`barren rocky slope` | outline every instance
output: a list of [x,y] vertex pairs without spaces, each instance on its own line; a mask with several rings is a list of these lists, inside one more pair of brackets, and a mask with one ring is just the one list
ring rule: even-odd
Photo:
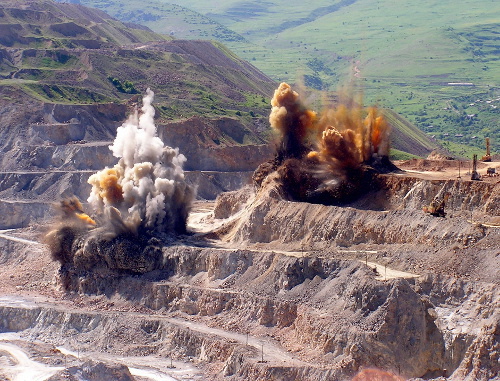
[[[251,188],[219,196],[213,212],[202,201],[197,208],[203,217],[190,228],[199,232],[162,248],[161,268],[141,276],[126,274],[103,268],[90,274],[80,274],[73,293],[65,294],[56,286],[57,264],[51,262],[45,249],[22,241],[23,234],[7,232],[8,240],[3,239],[2,292],[12,296],[1,299],[2,331],[18,332],[17,346],[26,347],[28,339],[38,338],[28,351],[42,354],[52,360],[37,360],[61,366],[64,361],[79,370],[88,359],[98,357],[108,364],[125,364],[131,368],[145,366],[176,377],[165,365],[172,356],[177,367],[192,379],[277,380],[348,380],[365,367],[376,367],[410,379],[498,380],[499,364],[499,228],[494,224],[480,223],[498,218],[498,185],[465,181],[429,181],[410,177],[384,176],[384,203],[372,203],[372,210],[365,208],[370,200],[382,198],[371,195],[348,207],[325,206],[285,201],[271,180],[256,196]],[[452,190],[445,219],[425,215],[420,208],[438,193]],[[64,354],[68,349],[81,352],[80,358]],[[52,355],[46,356],[51,346],[64,347]],[[190,368],[182,362],[189,359],[196,368]],[[472,208],[474,223],[468,221]]]
[[115,160],[108,148],[117,128],[137,104],[138,95],[150,87],[155,91],[158,128],[160,136],[167,144],[180,148],[187,158],[186,168],[190,182],[197,185],[199,198],[213,199],[220,191],[234,190],[245,184],[258,164],[272,155],[267,118],[269,99],[275,86],[273,81],[221,45],[212,42],[172,40],[136,25],[129,27],[101,12],[75,4],[58,4],[50,0],[5,1],[0,8],[0,24],[5,32],[0,42],[0,209],[10,216],[0,224],[0,228],[19,227],[48,214],[48,203],[72,194],[86,200],[89,188],[86,179],[91,171],[115,164]]
[[[246,184],[255,165],[252,161],[236,161],[234,156],[246,156],[255,149],[263,156],[271,154],[263,137],[266,129],[263,118],[251,113],[268,107],[261,99],[274,88],[274,83],[250,65],[213,43],[200,41],[173,41],[136,25],[130,28],[99,11],[72,4],[58,4],[52,1],[5,2],[0,6],[0,22],[4,31],[0,45],[0,209],[5,217],[0,228],[20,227],[50,215],[50,203],[73,194],[86,201],[90,188],[86,181],[92,171],[114,165],[116,161],[108,147],[116,134],[117,129],[138,104],[138,93],[153,85],[157,93],[156,112],[161,135],[167,143],[186,153],[189,182],[198,186],[198,197],[213,198],[221,191],[235,189]],[[204,118],[190,118],[202,112]],[[194,139],[181,139],[187,135]]]

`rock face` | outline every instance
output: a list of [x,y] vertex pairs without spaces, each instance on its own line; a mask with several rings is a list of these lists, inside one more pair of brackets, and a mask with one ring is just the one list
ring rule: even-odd
[[487,379],[492,380],[497,378],[500,373],[500,367],[499,363],[500,357],[500,331],[499,320],[490,322],[492,323],[484,327],[467,350],[465,357],[456,372],[455,379],[473,380],[480,379]]
[[[149,87],[157,94],[156,115],[159,132],[169,145],[179,148],[187,158],[188,169],[197,173],[191,176],[194,185],[198,186],[200,197],[213,199],[221,191],[233,190],[247,183],[249,175],[244,173],[255,169],[255,152],[262,158],[271,153],[263,137],[267,129],[264,115],[268,106],[265,99],[275,86],[274,82],[254,67],[210,41],[182,41],[154,33],[147,28],[123,24],[100,11],[77,4],[59,3],[49,0],[3,1],[0,5],[0,78],[3,82],[0,91],[0,204],[0,208],[10,215],[7,221],[0,223],[0,228],[10,228],[45,219],[51,215],[37,203],[57,201],[72,192],[84,201],[88,198],[87,171],[96,171],[117,163],[108,148],[116,134],[116,130],[138,106],[141,94]],[[247,97],[258,100],[251,108],[247,103]],[[204,118],[192,115],[211,115]],[[29,212],[31,202],[33,211]]]
[[[472,224],[467,221],[472,210],[476,217],[486,222],[490,219],[495,219],[500,213],[498,209],[499,184],[455,181],[430,181],[382,175],[380,179],[381,189],[367,194],[346,207],[340,207],[287,201],[280,188],[270,178],[267,185],[253,197],[254,201],[241,218],[241,222],[231,234],[232,239],[241,242],[277,242],[285,244],[301,241],[319,248],[334,243],[339,246],[348,246],[362,243],[383,244],[403,244],[407,243],[434,244],[460,242],[464,239],[477,241],[489,234],[497,236],[496,230]],[[450,191],[451,196],[447,204],[447,211],[452,214],[453,224],[447,223],[422,212],[422,207],[429,204],[435,196]],[[219,195],[214,214],[227,217],[226,205],[232,203],[235,196],[234,192]]]
[[180,151],[187,157],[186,170],[205,170],[226,172],[245,171],[253,171],[262,161],[272,157],[275,149],[252,131],[241,124],[237,119],[223,118],[216,120],[208,120],[197,117],[193,117],[185,121],[170,123],[159,127],[159,136],[169,145],[173,147],[179,147]]
[[[358,261],[334,259],[321,256],[298,257],[261,251],[230,251],[211,248],[191,248],[176,245],[163,248],[161,263],[156,270],[140,277],[121,272],[113,272],[97,266],[90,278],[85,279],[80,272],[73,284],[82,295],[90,293],[113,295],[150,311],[146,314],[134,313],[129,317],[123,312],[76,311],[48,305],[24,307],[17,304],[10,306],[0,303],[0,330],[7,332],[23,332],[55,345],[61,345],[68,340],[78,340],[83,350],[103,350],[131,355],[139,353],[175,353],[177,358],[192,356],[202,366],[206,366],[205,379],[251,380],[255,377],[272,377],[277,380],[288,380],[290,376],[313,380],[348,379],[362,369],[375,367],[409,378],[435,378],[443,375],[458,380],[488,380],[494,378],[498,368],[498,305],[500,295],[493,284],[457,281],[454,277],[430,274],[417,279],[394,279],[380,282],[371,269]],[[201,336],[195,323],[191,329],[179,329],[172,317],[188,317],[199,325],[207,324],[232,332],[233,341],[217,337],[216,329],[210,331],[214,336]],[[267,363],[259,364],[255,361],[261,354],[244,345],[246,333],[264,340]],[[261,340],[251,345],[260,350]],[[267,334],[273,338],[272,342],[263,339]]]
[[132,381],[136,380],[131,374],[126,365],[110,365],[100,362],[94,362],[90,360],[81,365],[68,368],[49,378],[48,381],[57,381],[62,379],[67,380],[82,380],[94,381],[109,380]]
[[[380,263],[417,272],[426,271],[431,273],[410,282],[400,280],[382,294],[373,286],[358,291],[360,300],[368,299],[363,310],[366,318],[358,327],[370,333],[357,341],[347,327],[333,338],[317,327],[322,319],[307,317],[301,306],[297,306],[297,316],[292,325],[302,336],[313,337],[312,342],[321,343],[323,352],[350,357],[350,364],[374,365],[384,369],[395,370],[406,377],[433,378],[446,375],[452,379],[490,379],[498,373],[498,327],[500,315],[495,311],[500,295],[495,289],[500,280],[498,276],[500,232],[492,221],[498,221],[499,214],[498,205],[499,184],[464,181],[434,181],[391,175],[379,176],[379,188],[358,199],[347,207],[328,206],[288,201],[275,177],[271,174],[253,196],[250,189],[219,195],[214,212],[215,218],[228,218],[228,222],[211,235],[237,245],[269,246],[290,251],[302,246],[302,251],[323,253],[337,250],[364,260],[371,257]],[[436,196],[450,192],[446,219],[432,217],[420,210]],[[308,265],[304,262],[279,273],[298,274],[307,272]],[[263,321],[268,322],[273,313],[266,307]],[[287,279],[280,284],[298,288],[294,282]],[[471,212],[477,222],[471,223]],[[342,309],[337,304],[331,311]],[[357,320],[352,315],[346,321]]]
[[[37,221],[46,220],[52,216],[51,203],[74,195],[84,202],[91,192],[87,179],[95,171],[115,165],[117,160],[109,149],[117,129],[125,119],[128,112],[126,104],[72,105],[44,104],[20,94],[19,104],[6,103],[0,100],[0,104],[5,107],[0,115],[0,166],[4,169],[0,174],[0,208],[7,217],[0,222],[0,228],[4,229],[21,227]],[[205,120],[194,118],[183,122],[160,126],[159,132],[166,142],[176,147],[188,157],[186,178],[189,184],[197,187],[199,198],[214,199],[221,192],[238,189],[248,183],[257,160],[270,155],[270,147],[264,144],[256,134],[248,130],[235,119]],[[208,138],[219,139],[227,135],[227,142],[214,141]]]

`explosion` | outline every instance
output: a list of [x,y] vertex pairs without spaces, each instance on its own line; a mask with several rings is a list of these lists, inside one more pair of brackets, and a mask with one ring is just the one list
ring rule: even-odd
[[194,190],[184,182],[184,173],[182,167],[186,159],[178,150],[164,145],[161,139],[157,136],[154,121],[154,108],[151,104],[154,96],[153,92],[148,89],[143,101],[142,113],[139,117],[137,112],[117,130],[117,136],[110,148],[114,156],[121,160],[112,168],[107,168],[91,176],[88,181],[92,186],[91,196],[87,199],[99,216],[104,216],[104,221],[110,222],[119,234],[124,229],[135,233],[140,229],[158,233],[170,232],[181,233],[186,232],[186,223],[191,202],[194,198]]
[[291,89],[287,83],[282,83],[276,91],[271,102],[272,108],[269,119],[271,125],[281,136],[281,142],[277,152],[278,160],[282,161],[289,158],[301,158],[307,150],[305,145],[307,136],[313,127],[316,120],[316,113],[306,108],[301,102],[299,98],[299,94]]
[[95,221],[83,212],[83,206],[75,197],[61,202],[60,207],[61,222],[45,237],[53,258],[61,263],[61,277],[66,288],[71,289],[79,287],[78,283],[91,272],[104,274],[111,271],[143,273],[155,270],[161,261],[161,243],[175,235],[185,233],[188,214],[195,195],[194,189],[186,183],[182,166],[187,159],[175,149],[166,146],[156,134],[156,128],[154,121],[153,92],[148,88],[140,115],[137,109],[122,126],[118,128],[115,140],[109,148],[120,161],[112,168],[106,168],[92,175],[87,182],[93,186],[88,201],[96,215]]
[[265,163],[258,168],[254,175],[254,181],[259,187],[270,172],[277,171],[288,195],[294,200],[327,203],[342,203],[352,201],[369,185],[368,189],[376,183],[374,172],[386,172],[397,168],[388,160],[390,127],[375,107],[366,110],[352,102],[348,105],[342,104],[335,108],[325,110],[319,114],[306,108],[302,102],[298,93],[292,90],[288,84],[282,82],[275,92],[271,102],[272,108],[269,119],[271,126],[278,134],[280,141],[275,158],[272,163]]

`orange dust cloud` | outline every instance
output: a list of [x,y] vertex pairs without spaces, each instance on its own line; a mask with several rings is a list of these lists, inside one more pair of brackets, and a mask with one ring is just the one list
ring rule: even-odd
[[73,197],[60,201],[60,206],[59,204],[60,209],[64,215],[72,215],[76,212],[83,212],[83,207],[81,203],[77,198],[73,196]]
[[96,225],[96,223],[91,217],[84,213],[82,204],[77,197],[73,196],[73,197],[60,201],[59,208],[62,213],[64,220],[75,220],[79,221],[84,222],[90,225]]
[[120,176],[116,168],[106,168],[100,172],[98,177],[95,181],[99,182],[100,191],[100,195],[103,200],[109,205],[116,206],[123,202],[123,194],[122,187],[119,183]]
[[337,107],[323,111],[316,125],[317,137],[315,144],[319,150],[311,152],[308,156],[312,158],[316,157],[319,161],[326,163],[333,168],[354,168],[371,160],[374,155],[381,157],[389,155],[389,140],[390,128],[383,116],[379,115],[377,109],[372,107],[365,111],[359,106],[348,107],[343,104]]
[[293,91],[289,85],[282,82],[274,93],[274,96],[271,102],[272,108],[269,119],[271,126],[281,134],[281,144],[278,155],[283,159],[294,157],[300,157],[304,152],[304,146],[305,140],[308,134],[312,129],[316,120],[316,114],[313,110],[308,110],[302,103],[297,92]]
[[389,139],[390,127],[376,108],[365,109],[351,101],[337,106],[323,110],[319,115],[315,112],[306,108],[302,102],[298,93],[292,90],[289,84],[281,83],[275,93],[271,102],[272,108],[269,119],[271,126],[282,135],[277,157],[281,161],[287,158],[301,158],[306,154],[311,159],[315,159],[332,167],[332,169],[352,168],[368,162],[375,156],[389,156]]
[[96,225],[96,223],[91,217],[84,213],[76,213],[75,216],[81,220],[91,225]]

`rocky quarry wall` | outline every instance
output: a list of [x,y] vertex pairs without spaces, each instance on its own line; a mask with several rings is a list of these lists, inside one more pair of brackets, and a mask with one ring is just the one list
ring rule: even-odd
[[[221,194],[217,199],[214,214],[218,219],[228,218],[241,211],[242,216],[223,227],[220,231],[219,237],[236,242],[293,244],[300,241],[309,247],[324,248],[333,244],[343,247],[364,243],[379,244],[403,244],[407,243],[433,245],[449,244],[467,239],[477,241],[493,232],[479,222],[496,221],[500,214],[500,184],[452,180],[434,181],[391,175],[381,175],[380,180],[382,185],[380,190],[369,193],[350,205],[341,207],[289,201],[283,198],[278,188],[271,184],[255,194],[249,189]],[[449,191],[450,197],[446,205],[447,219],[437,218],[423,212],[422,208],[430,203],[436,196],[441,197]],[[478,222],[471,224],[471,218]]]
[[[0,208],[8,217],[0,222],[0,229],[15,228],[48,219],[53,215],[50,203],[75,194],[84,203],[91,192],[87,180],[92,173],[105,167],[112,167],[117,161],[109,148],[115,136],[117,127],[122,125],[133,105],[121,104],[77,105],[45,104],[27,98],[21,94],[11,94],[19,98],[19,103],[7,102],[0,116],[0,167]],[[167,144],[177,147],[188,159],[185,166],[187,181],[197,188],[198,198],[213,199],[221,192],[238,189],[249,183],[252,172],[260,160],[271,155],[271,149],[253,132],[241,125],[237,120],[226,118],[219,120],[192,119],[158,126],[159,134]],[[219,141],[221,136],[225,136],[226,141]]]
[[[166,358],[184,359],[189,358],[205,370],[206,379],[243,380],[263,379],[284,380],[296,379],[313,380],[350,379],[360,368],[373,367],[388,370],[408,378],[438,378],[444,376],[453,380],[490,380],[498,375],[498,312],[499,294],[494,283],[460,281],[452,277],[429,274],[417,279],[377,280],[372,270],[358,261],[331,259],[331,253],[300,258],[272,252],[240,250],[236,251],[180,246],[164,247],[161,269],[140,277],[123,274],[93,273],[93,281],[80,282],[79,293],[101,294],[131,301],[140,308],[138,312],[96,310],[92,312],[66,309],[40,303],[30,308],[0,303],[0,331],[21,333],[55,345],[77,346],[82,350],[133,356],[156,355]],[[259,363],[262,342],[267,362]],[[232,339],[222,336],[221,329],[233,333]],[[250,335],[250,344],[245,343],[245,334]],[[182,325],[186,318],[194,323]]]

